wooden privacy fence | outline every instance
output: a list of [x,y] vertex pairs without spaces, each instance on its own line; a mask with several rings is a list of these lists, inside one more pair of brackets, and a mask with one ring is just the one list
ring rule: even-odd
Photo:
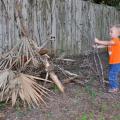
[[[93,42],[95,36],[101,39],[109,39],[108,35],[110,26],[114,24],[119,24],[120,22],[120,11],[117,11],[115,8],[102,5],[93,4],[89,2],[85,2],[80,0],[22,0],[22,7],[23,21],[25,22],[25,26],[29,31],[29,36],[34,38],[40,46],[41,45],[46,41],[49,41],[47,45],[53,49],[57,51],[57,53],[65,52],[66,55],[77,55],[81,53],[85,53],[91,50],[91,46]],[[5,52],[5,51],[10,49],[18,42],[20,38],[19,31],[18,27],[16,23],[16,19],[17,19],[15,15],[16,10],[15,7],[15,2],[18,0],[1,0],[0,3],[0,52]],[[50,41],[50,36],[55,36],[55,39],[54,39]]]

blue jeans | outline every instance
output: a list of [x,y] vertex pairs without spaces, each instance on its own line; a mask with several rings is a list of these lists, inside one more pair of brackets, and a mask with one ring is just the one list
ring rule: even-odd
[[109,87],[110,89],[119,88],[118,75],[118,74],[120,71],[120,63],[118,64],[110,64],[109,69]]

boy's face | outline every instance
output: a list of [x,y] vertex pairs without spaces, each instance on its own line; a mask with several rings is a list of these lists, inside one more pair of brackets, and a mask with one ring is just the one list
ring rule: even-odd
[[118,28],[114,27],[113,26],[110,30],[110,34],[111,38],[117,38],[120,34]]

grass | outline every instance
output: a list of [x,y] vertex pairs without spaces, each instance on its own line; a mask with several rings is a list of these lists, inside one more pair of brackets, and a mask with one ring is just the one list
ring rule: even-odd
[[50,111],[46,113],[45,116],[45,120],[54,120],[54,116],[52,112]]
[[54,84],[51,88],[54,92],[59,92],[60,91],[58,87]]
[[5,101],[1,101],[0,104],[0,110],[3,110],[4,109],[6,105]]
[[85,113],[84,112],[81,118],[81,120],[87,120],[88,118],[87,119],[87,114]]
[[[89,112],[91,113],[83,113],[81,117],[75,119],[78,120],[95,120],[94,115],[95,117],[95,113],[93,112]],[[99,116],[100,117],[96,119],[98,120],[105,120],[104,115],[102,112]],[[117,120],[117,119],[116,118],[116,120]]]
[[86,85],[85,88],[86,91],[92,98],[96,98],[96,93],[90,85]]
[[120,110],[120,103],[115,103],[117,104],[113,104],[112,107],[112,108],[116,110]]
[[112,117],[112,120],[120,120],[120,115],[116,115]]
[[99,120],[105,120],[105,118],[103,114],[100,114],[100,118],[97,119]]
[[24,116],[25,114],[25,113],[20,106],[20,104],[18,102],[15,107],[16,115],[19,119],[20,118]]
[[32,111],[34,109],[31,107],[23,107],[21,103],[19,101],[18,103],[17,101],[16,106],[14,106],[14,107],[16,114],[17,117],[20,118],[24,117],[27,113]]
[[94,113],[92,111],[89,116],[90,118],[90,120],[94,120]]

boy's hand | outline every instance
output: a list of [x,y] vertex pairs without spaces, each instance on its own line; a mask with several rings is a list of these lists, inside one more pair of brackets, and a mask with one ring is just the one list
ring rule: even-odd
[[95,40],[94,40],[96,44],[99,44],[99,39],[95,38]]
[[95,44],[91,46],[94,48],[97,48],[97,44]]

